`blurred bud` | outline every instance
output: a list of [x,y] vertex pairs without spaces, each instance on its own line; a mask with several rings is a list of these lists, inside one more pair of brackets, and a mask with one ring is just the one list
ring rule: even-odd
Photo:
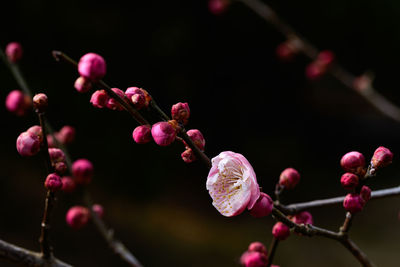
[[365,173],[364,166],[365,168],[365,160],[364,156],[360,152],[354,151],[347,153],[342,157],[340,162],[341,166],[345,171],[357,174],[361,177],[363,177]]
[[61,175],[65,174],[68,168],[65,162],[57,162],[53,164],[55,171],[55,172],[60,175]]
[[88,222],[90,218],[90,214],[89,210],[85,207],[81,206],[72,206],[68,211],[66,215],[66,221],[68,225],[72,228],[76,230],[80,229],[85,226]]
[[59,191],[62,187],[63,186],[62,181],[60,176],[55,173],[52,173],[48,175],[45,181],[45,188],[53,192]]
[[205,144],[205,140],[202,134],[199,130],[195,129],[190,129],[192,130],[187,131],[187,134],[197,147],[202,151],[204,151]]
[[285,189],[292,189],[297,185],[300,180],[300,175],[298,171],[293,168],[286,168],[280,175],[279,183],[282,187],[283,185]]
[[290,228],[286,225],[281,222],[277,222],[273,227],[272,232],[273,236],[278,240],[282,241],[288,238],[290,234]]
[[62,186],[61,190],[66,193],[70,193],[74,192],[76,188],[76,184],[74,180],[70,177],[68,176],[64,176],[66,177],[62,177]]
[[182,154],[181,152],[181,157],[184,162],[186,163],[190,163],[195,161],[196,159],[196,158],[192,149],[187,147],[185,151]]
[[267,255],[264,254],[256,251],[247,251],[243,253],[240,260],[242,266],[247,267],[266,267],[268,263],[268,260]]
[[109,100],[109,97],[105,90],[96,90],[92,95],[90,101],[94,107],[100,108],[104,108],[106,107]]
[[18,137],[16,142],[16,146],[18,153],[22,156],[32,156],[38,153],[40,149],[40,140],[38,136],[32,133],[28,132],[22,132]]
[[64,125],[56,135],[57,140],[61,143],[64,144],[71,144],[75,139],[76,131],[74,127],[68,125]]
[[276,54],[279,59],[283,61],[288,61],[292,60],[299,51],[301,46],[300,40],[297,38],[291,38],[278,45],[276,49]]
[[135,142],[139,144],[144,144],[150,142],[152,139],[151,130],[151,126],[149,125],[142,125],[135,128],[132,134],[132,136]]
[[66,158],[64,153],[61,149],[57,148],[49,148],[48,150],[51,162],[54,163],[60,162],[64,162]]
[[366,202],[368,202],[371,198],[371,189],[367,186],[363,185],[360,191],[360,195],[362,199]]
[[176,130],[170,123],[166,122],[158,122],[152,126],[151,133],[154,140],[158,145],[163,146],[167,146],[171,144],[175,139],[176,135]]
[[312,226],[313,222],[313,218],[310,212],[306,211],[303,211],[293,216],[291,220],[295,223],[298,224],[305,224],[303,225],[311,224]]
[[208,8],[211,13],[215,15],[219,15],[225,12],[228,7],[230,3],[230,0],[209,0],[208,4]]
[[268,194],[262,192],[261,191],[260,196],[256,202],[253,207],[250,211],[250,213],[253,217],[258,218],[264,217],[269,215],[271,212],[273,208],[273,202],[271,198]]
[[33,105],[34,109],[38,112],[45,112],[48,106],[48,98],[46,94],[40,93],[38,94],[36,94],[33,98]]
[[359,182],[359,178],[356,174],[350,173],[346,173],[342,175],[341,180],[341,184],[343,188],[347,190],[352,190],[354,189],[358,186]]
[[267,255],[267,250],[265,246],[265,245],[260,242],[253,242],[249,245],[248,250],[249,252],[256,251],[261,253]]
[[190,110],[188,104],[189,103],[182,103],[180,102],[172,106],[171,111],[171,118],[185,125],[187,124],[190,114]]
[[330,50],[324,50],[319,53],[317,58],[316,60],[317,64],[322,65],[320,66],[326,67],[330,66],[333,62],[335,58],[335,57],[334,53]]
[[93,165],[89,160],[85,159],[77,159],[72,165],[72,173],[74,177],[77,184],[89,184],[91,181],[93,176],[94,168],[93,170]]
[[17,63],[22,57],[23,53],[23,50],[21,44],[17,42],[10,42],[6,47],[5,53],[9,61],[13,63]]
[[47,140],[48,146],[49,148],[53,148],[57,146],[56,145],[52,135],[48,134],[46,138]]
[[357,213],[361,211],[362,211],[365,201],[363,200],[359,194],[352,193],[354,194],[348,194],[345,198],[343,202],[343,206],[346,210],[347,211],[353,214]]
[[389,149],[382,146],[379,146],[375,151],[373,156],[371,160],[371,164],[373,168],[377,169],[383,167],[385,167],[392,163],[393,155],[393,154]]
[[316,62],[312,62],[306,66],[306,70],[305,72],[306,76],[308,79],[313,81],[318,79],[322,77],[325,73],[325,68],[324,68],[318,64],[314,63]]
[[78,65],[78,70],[80,75],[92,81],[96,81],[100,80],[105,76],[106,72],[106,64],[104,60],[100,55],[93,53],[88,53],[86,54],[80,58]]
[[[123,107],[117,101],[117,100],[111,97],[110,97],[107,102],[106,107],[112,110],[116,110],[121,111],[123,110]],[[123,99],[126,97],[124,92],[121,90],[117,88],[112,88],[111,90],[115,93],[120,97]]]
[[31,107],[31,100],[28,96],[24,95],[21,91],[17,90],[13,90],[7,95],[6,100],[6,106],[7,110],[17,115],[18,116],[22,116],[26,114],[28,112]]
[[92,207],[92,209],[96,214],[99,218],[103,218],[104,214],[104,209],[102,205],[98,204],[94,204]]
[[80,93],[85,93],[91,90],[92,86],[92,82],[89,79],[82,76],[81,76],[79,77],[78,77],[74,84],[74,88]]
[[364,74],[353,79],[353,88],[358,91],[361,92],[369,89],[372,85],[372,79],[371,75],[367,74]]

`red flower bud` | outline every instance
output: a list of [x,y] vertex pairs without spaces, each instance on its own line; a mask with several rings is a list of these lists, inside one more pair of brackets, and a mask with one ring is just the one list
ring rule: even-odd
[[370,200],[371,196],[371,189],[367,186],[363,185],[360,191],[360,194],[361,198],[365,201],[363,202],[368,202]]
[[293,216],[291,220],[295,223],[298,224],[305,224],[303,225],[311,224],[312,226],[313,222],[313,219],[312,214],[306,211],[303,211]]
[[49,190],[53,192],[59,191],[62,187],[63,186],[62,181],[60,176],[55,173],[52,173],[48,175],[45,181],[45,187]]
[[205,141],[205,140],[202,134],[199,130],[195,129],[190,129],[192,130],[187,131],[187,134],[198,148],[202,151],[204,151]]
[[78,70],[80,75],[92,81],[96,81],[100,80],[105,76],[106,72],[106,64],[104,60],[100,55],[93,53],[88,53],[81,57],[78,64]]
[[89,210],[85,207],[81,206],[72,206],[68,211],[66,215],[66,221],[68,225],[72,228],[76,230],[80,229],[85,226],[88,222],[90,218],[90,214]]
[[135,142],[139,144],[144,144],[150,142],[152,139],[151,130],[151,126],[149,125],[142,125],[135,128],[132,134],[132,136]]
[[22,57],[23,53],[23,50],[21,44],[17,42],[10,42],[6,47],[6,48],[5,52],[9,61],[13,63],[17,63]]
[[72,165],[72,173],[75,178],[76,183],[79,184],[89,184],[92,179],[93,175],[93,166],[91,162],[89,160],[85,159],[77,159]]
[[6,106],[7,110],[17,115],[18,116],[22,116],[26,114],[30,108],[31,106],[31,100],[28,96],[24,95],[21,91],[17,90],[13,90],[7,95],[6,100]]
[[282,187],[283,185],[285,189],[292,189],[297,185],[300,180],[300,175],[297,170],[296,170],[293,168],[287,168],[282,172],[280,176],[279,183]]
[[158,145],[163,146],[167,146],[171,144],[175,139],[176,135],[176,130],[170,123],[166,122],[158,122],[152,126],[151,133],[154,140]]
[[273,208],[273,202],[269,195],[268,195],[265,193],[261,192],[260,195],[260,196],[257,201],[254,205],[252,209],[251,208],[250,213],[253,217],[258,218],[264,217],[269,215],[271,212]]
[[181,157],[184,162],[186,163],[190,163],[196,160],[196,158],[192,149],[190,148],[186,148],[186,149],[182,154],[181,152]]
[[343,202],[343,207],[348,211],[353,214],[358,212],[362,211],[365,202],[361,197],[359,194],[352,193],[354,194],[348,194],[345,198]]
[[190,110],[188,104],[189,103],[182,103],[180,102],[172,106],[171,111],[171,115],[172,119],[173,119],[185,125],[186,125],[190,116]]
[[364,168],[365,166],[365,160],[364,156],[360,152],[354,151],[347,153],[342,157],[340,162],[341,166],[345,171],[349,172],[354,173],[360,176],[363,176],[365,172]]
[[109,97],[105,90],[96,90],[92,95],[90,101],[94,107],[101,108],[105,108],[107,105],[109,98]]
[[343,188],[347,190],[352,190],[354,189],[358,186],[359,182],[359,178],[356,174],[350,173],[346,173],[342,175],[341,180],[341,184]]
[[70,193],[74,192],[76,188],[76,184],[74,180],[70,177],[66,176],[64,177],[62,177],[62,186],[61,190],[66,193]]
[[277,239],[281,241],[282,241],[288,238],[290,234],[290,228],[286,225],[281,222],[277,222],[273,227],[272,232],[273,236]]
[[388,149],[382,146],[379,146],[375,151],[373,156],[371,160],[371,165],[376,169],[380,168],[381,167],[385,167],[392,163],[393,155],[393,153]]
[[249,252],[254,251],[256,251],[264,254],[267,255],[267,250],[265,246],[265,245],[260,242],[253,242],[249,245],[248,250]]
[[40,149],[40,140],[38,136],[32,133],[28,132],[23,132],[18,136],[16,144],[17,149],[18,153],[22,156],[32,156],[38,153]]

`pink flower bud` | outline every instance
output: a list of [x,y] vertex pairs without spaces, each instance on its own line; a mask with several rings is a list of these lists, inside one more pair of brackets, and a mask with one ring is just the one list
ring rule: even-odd
[[55,171],[57,174],[61,175],[65,174],[68,168],[65,162],[57,162],[53,164]]
[[279,183],[282,187],[283,185],[285,189],[292,189],[297,185],[300,180],[300,175],[297,170],[296,170],[293,168],[287,168],[282,172],[280,176]]
[[325,73],[326,72],[325,68],[315,62],[311,62],[311,63],[307,65],[305,73],[307,78],[312,81],[317,80],[322,77]]
[[13,63],[17,63],[22,57],[23,51],[22,46],[17,42],[10,42],[6,47],[5,53],[6,53],[8,60]]
[[273,208],[273,202],[269,195],[268,195],[265,193],[261,192],[260,195],[260,196],[257,201],[254,205],[252,209],[251,208],[250,213],[253,217],[258,218],[264,217],[269,215],[271,212]]
[[74,192],[76,188],[76,184],[74,180],[70,177],[68,176],[64,176],[66,177],[62,177],[62,186],[61,190],[66,193],[70,193]]
[[277,222],[273,227],[272,232],[273,236],[278,240],[282,241],[288,238],[290,234],[290,228],[286,225],[281,222]]
[[135,142],[139,144],[144,144],[150,142],[152,139],[151,130],[151,126],[149,125],[142,125],[135,128],[132,134],[132,136]]
[[158,145],[163,146],[167,146],[171,144],[175,139],[176,135],[176,130],[170,123],[166,122],[158,122],[152,126],[151,133],[154,140]]
[[74,84],[74,88],[80,93],[85,93],[91,90],[92,86],[92,82],[89,79],[82,76],[81,76],[79,77],[78,77]]
[[375,151],[373,156],[371,160],[371,165],[375,168],[377,169],[381,167],[385,167],[392,163],[393,155],[393,153],[388,149],[382,146],[379,146]]
[[361,211],[362,210],[365,203],[365,201],[361,198],[362,197],[358,194],[352,193],[354,194],[348,194],[345,198],[343,203],[343,207],[349,212],[353,214]]
[[303,211],[293,216],[291,220],[295,223],[298,224],[305,224],[303,225],[311,224],[312,226],[313,222],[313,219],[312,214],[306,211]]
[[141,109],[144,105],[145,107],[146,100],[144,95],[142,94],[135,94],[131,97],[131,101],[134,105],[136,109]]
[[199,130],[195,129],[190,129],[192,130],[187,131],[187,134],[198,148],[204,152],[205,140],[202,134]]
[[208,8],[211,13],[215,15],[219,15],[225,12],[227,8],[229,5],[229,0],[209,0],[208,4]]
[[329,50],[323,50],[325,51],[321,51],[318,56],[317,59],[318,64],[319,64],[324,67],[326,67],[330,66],[333,62],[335,58],[335,56],[333,52]]
[[249,252],[256,251],[261,253],[267,255],[267,250],[265,246],[265,245],[260,242],[253,242],[249,245],[248,250]]
[[196,160],[196,158],[193,151],[191,150],[193,149],[187,148],[186,149],[182,154],[181,152],[181,157],[184,162],[186,163],[190,163]]
[[78,65],[78,70],[80,75],[92,81],[96,81],[100,80],[105,76],[106,72],[106,64],[104,60],[100,55],[93,53],[88,53],[86,54],[80,58]]
[[85,226],[88,222],[90,218],[90,214],[89,210],[85,207],[81,206],[72,206],[68,211],[66,215],[66,221],[68,225],[72,228],[76,230],[80,229]]
[[32,133],[28,132],[22,132],[18,137],[16,142],[16,146],[18,153],[22,156],[32,156],[38,153],[40,149],[40,140],[38,136]]
[[359,178],[356,174],[350,173],[346,173],[342,175],[341,180],[341,184],[343,188],[347,190],[352,190],[354,189],[358,186],[359,182]]
[[365,173],[364,168],[365,164],[365,160],[364,156],[360,152],[354,151],[347,153],[342,157],[340,162],[341,166],[345,171],[357,174],[361,176]]
[[63,186],[62,181],[60,176],[55,173],[52,173],[48,175],[45,181],[45,187],[49,190],[53,192],[59,191],[62,187]]
[[363,199],[365,203],[369,201],[371,197],[371,189],[367,186],[363,185],[360,191],[360,195],[362,199]]
[[[107,108],[111,109],[112,110],[116,110],[120,111],[124,109],[123,108],[115,99],[110,97],[108,100],[107,105],[106,103]],[[121,90],[117,88],[112,88],[112,91],[122,98],[124,98],[126,97],[124,92]]]
[[64,153],[61,149],[55,148],[49,148],[48,150],[51,162],[55,164],[55,163],[60,162],[64,162],[66,158]]
[[92,209],[96,214],[99,218],[103,218],[104,214],[104,209],[102,205],[98,204],[94,204],[92,207]]
[[109,100],[109,97],[105,90],[97,90],[92,94],[90,102],[95,107],[100,108],[104,108],[106,107]]
[[125,94],[129,100],[130,101],[133,103],[136,109],[140,109],[144,107],[147,107],[149,103],[148,94],[146,90],[136,87],[129,87],[125,92]]
[[292,60],[294,56],[298,53],[300,44],[298,39],[290,39],[286,41],[278,45],[278,46],[276,49],[276,54],[279,59],[283,61],[288,61]]
[[180,102],[172,106],[171,111],[171,118],[185,125],[187,124],[190,114],[190,110],[188,104],[189,103],[182,103]]
[[47,140],[48,146],[49,148],[53,148],[57,146],[56,145],[52,135],[48,134],[46,138]]
[[17,116],[21,116],[25,115],[31,106],[31,101],[28,96],[25,96],[21,91],[17,90],[13,90],[7,95],[6,100],[6,106],[7,110],[17,115]]
[[246,208],[250,210],[252,209],[259,198],[260,194],[259,186],[257,182],[256,175],[251,165],[243,155],[229,151],[222,152],[211,160],[212,165],[207,178],[206,187],[213,200],[214,207],[223,215],[229,217],[236,216],[243,212]]
[[40,142],[42,142],[43,138],[43,134],[42,129],[40,126],[36,125],[35,125],[31,127],[26,131],[33,134],[37,136],[38,137]]
[[33,105],[34,109],[38,111],[38,112],[42,112],[46,111],[46,110],[48,106],[48,98],[46,94],[40,93],[38,94],[36,94],[33,98]]
[[262,253],[255,251],[247,251],[242,254],[240,261],[242,265],[242,266],[249,267],[263,267],[267,266],[268,262],[268,259],[266,255]]
[[89,160],[85,159],[77,159],[72,165],[72,173],[76,180],[75,180],[77,184],[89,184],[93,176],[93,166],[91,162]]
[[61,143],[64,144],[70,144],[74,141],[76,132],[75,128],[71,126],[65,125],[60,130],[56,135],[57,140]]

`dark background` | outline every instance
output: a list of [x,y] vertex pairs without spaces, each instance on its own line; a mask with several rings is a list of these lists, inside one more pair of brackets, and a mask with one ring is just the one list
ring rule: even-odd
[[[189,102],[192,117],[187,128],[199,128],[206,138],[206,154],[211,157],[229,149],[242,154],[252,163],[263,191],[271,194],[280,173],[285,167],[294,167],[300,171],[303,179],[297,188],[283,196],[285,203],[298,202],[346,194],[339,182],[342,172],[338,162],[344,153],[354,150],[361,151],[368,160],[379,145],[387,146],[395,153],[394,164],[383,171],[370,183],[373,190],[397,185],[400,174],[400,165],[398,161],[400,125],[383,116],[358,95],[328,75],[318,82],[308,82],[304,76],[304,68],[309,61],[301,55],[290,63],[282,63],[275,57],[275,48],[285,38],[241,3],[234,3],[225,14],[216,17],[208,12],[207,1],[152,1],[121,1],[10,1],[1,4],[0,45],[4,48],[8,42],[18,41],[24,46],[24,57],[20,66],[34,93],[45,92],[50,98],[49,119],[57,130],[66,124],[76,126],[78,139],[69,149],[73,159],[85,157],[95,164],[95,176],[89,188],[95,201],[105,206],[105,221],[114,228],[116,234],[145,266],[234,266],[249,243],[257,240],[269,245],[273,222],[272,218],[254,219],[247,212],[235,218],[224,218],[214,208],[205,186],[208,170],[199,162],[187,165],[180,158],[183,147],[177,143],[165,148],[153,144],[139,145],[133,142],[130,134],[137,125],[127,113],[96,109],[89,104],[90,94],[80,94],[72,87],[78,72],[66,64],[56,63],[51,56],[52,49],[61,50],[76,59],[88,52],[100,53],[106,60],[108,69],[105,81],[112,86],[125,90],[128,86],[139,86],[148,90],[166,112],[176,102]],[[380,1],[274,1],[267,1],[280,15],[320,49],[333,49],[340,63],[357,75],[372,69],[376,75],[374,84],[383,95],[400,105],[398,65],[400,59],[399,2],[386,0]],[[21,158],[14,147],[18,134],[38,122],[33,114],[23,118],[12,115],[3,106],[0,110],[2,122],[0,160],[0,239],[39,251],[38,241],[44,198],[43,181],[46,174],[41,157]],[[398,266],[400,226],[397,216],[400,202],[398,198],[370,201],[362,213],[355,218],[351,236],[378,266]],[[76,266],[127,266],[118,257],[114,256],[92,225],[78,231],[69,230],[64,221],[65,213],[70,206],[82,203],[79,196],[60,195],[53,219],[52,237],[56,256]],[[292,236],[280,245],[275,262],[282,266],[358,266],[356,260],[339,244],[327,239]],[[344,219],[344,208],[337,206],[311,210],[316,225],[336,230]],[[0,99],[4,100],[9,91],[19,88],[8,69],[0,64]]]

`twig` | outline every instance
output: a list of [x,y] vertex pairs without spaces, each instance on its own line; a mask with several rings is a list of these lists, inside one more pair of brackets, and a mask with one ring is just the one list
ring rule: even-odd
[[370,261],[364,252],[360,250],[354,242],[350,239],[347,238],[340,242],[353,254],[353,255],[362,265],[364,267],[376,267],[376,265]]
[[343,234],[347,234],[350,229],[350,228],[352,224],[353,216],[355,215],[353,215],[349,212],[347,212],[345,218],[345,220],[343,224],[340,228],[340,233]]
[[50,267],[72,267],[72,265],[66,263],[59,260],[55,258],[47,259],[42,258],[42,254],[28,250],[6,242],[0,239],[0,258],[6,259],[10,261],[15,262],[27,266],[32,266],[39,267],[37,266]]
[[[336,63],[327,70],[334,77],[347,87],[358,93],[368,101],[373,106],[383,114],[392,119],[400,123],[400,108],[395,105],[382,95],[380,94],[370,85],[366,88],[362,90],[358,90],[354,87],[354,83],[356,76],[352,74],[340,65]],[[316,59],[319,52],[317,48],[315,47],[297,32],[291,26],[281,19],[273,9],[266,4],[259,0],[236,0],[241,2],[247,6],[269,23],[271,24],[288,39],[295,39],[299,44],[300,51],[313,60]]]
[[269,248],[268,259],[268,263],[267,267],[270,267],[273,262],[273,261],[275,254],[276,251],[279,243],[279,240],[273,237],[271,241],[270,247]]

